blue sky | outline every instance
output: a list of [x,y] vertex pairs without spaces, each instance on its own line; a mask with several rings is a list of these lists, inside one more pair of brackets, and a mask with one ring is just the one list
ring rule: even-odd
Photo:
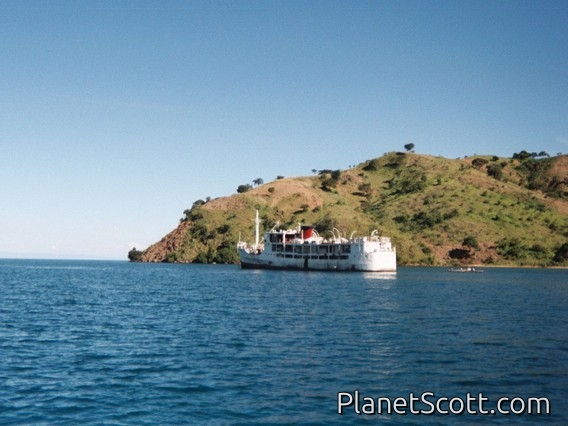
[[293,0],[179,1],[85,1],[0,1],[0,257],[124,259],[130,247],[145,248],[170,231],[195,200],[234,194],[238,186],[259,177],[268,182],[276,177],[310,175],[312,169],[345,168],[414,142],[416,152],[453,158],[476,154],[508,156],[523,149],[552,154],[568,152],[568,1],[297,1]]

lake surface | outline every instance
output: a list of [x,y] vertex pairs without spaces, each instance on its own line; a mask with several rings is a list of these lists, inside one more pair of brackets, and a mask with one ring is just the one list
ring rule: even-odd
[[[0,425],[49,424],[90,425],[275,424],[348,424],[373,422],[415,424],[568,424],[568,271],[535,269],[487,269],[481,274],[452,273],[440,268],[400,268],[395,275],[241,270],[233,265],[130,264],[125,262],[0,260]],[[496,409],[498,398],[548,397],[551,414],[410,414],[360,414],[364,398],[419,396],[430,391],[429,401],[484,394],[484,410]],[[362,401],[338,412],[338,392],[345,403],[358,390]],[[523,401],[516,400],[512,411],[521,411]],[[429,409],[429,405],[421,400],[418,409]],[[454,411],[459,411],[459,400],[452,401]]]

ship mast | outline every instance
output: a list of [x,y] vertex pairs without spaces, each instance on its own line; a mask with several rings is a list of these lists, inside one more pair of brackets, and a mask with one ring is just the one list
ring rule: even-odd
[[259,216],[259,212],[260,211],[256,210],[255,225],[255,247],[258,247],[259,243],[259,227],[260,221]]

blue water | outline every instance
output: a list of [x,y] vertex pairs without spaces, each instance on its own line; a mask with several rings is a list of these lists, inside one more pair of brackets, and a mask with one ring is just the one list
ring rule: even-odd
[[[0,424],[117,425],[248,424],[348,424],[372,421],[411,424],[568,424],[568,270],[488,269],[482,274],[449,273],[439,268],[400,268],[396,275],[239,270],[237,266],[134,264],[122,262],[0,260]],[[429,391],[450,398],[482,392],[490,409],[500,397],[546,397],[550,400],[551,415],[416,415],[384,414],[372,416],[355,414],[354,405],[338,416],[337,393],[357,391],[363,396],[397,398]]]

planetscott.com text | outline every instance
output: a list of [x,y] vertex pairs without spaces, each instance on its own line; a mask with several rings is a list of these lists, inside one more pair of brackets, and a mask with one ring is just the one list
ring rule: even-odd
[[432,392],[424,392],[420,394],[409,393],[408,397],[381,397],[361,396],[358,390],[352,392],[338,392],[337,397],[337,413],[341,415],[348,412],[360,415],[378,415],[391,414],[405,415],[409,414],[416,415],[431,415],[435,414],[450,415],[459,415],[463,414],[476,415],[551,415],[551,408],[549,399],[545,397],[530,397],[524,398],[519,396],[501,397],[493,403],[480,392],[476,394],[466,393],[465,397],[458,397],[437,396]]

